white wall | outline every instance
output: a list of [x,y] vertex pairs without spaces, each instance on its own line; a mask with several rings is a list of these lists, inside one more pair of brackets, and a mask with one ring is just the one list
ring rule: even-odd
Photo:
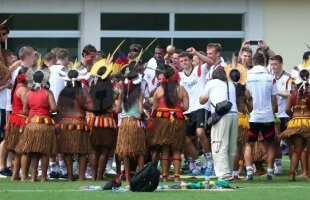
[[286,69],[290,72],[291,68],[296,65],[302,62],[302,56],[304,52],[309,50],[304,43],[305,42],[310,46],[310,24],[309,26],[310,12],[309,10],[310,6],[310,1],[306,0],[297,0],[293,1],[289,0],[264,0],[264,38],[268,44],[275,52],[283,57],[284,61],[284,65]]

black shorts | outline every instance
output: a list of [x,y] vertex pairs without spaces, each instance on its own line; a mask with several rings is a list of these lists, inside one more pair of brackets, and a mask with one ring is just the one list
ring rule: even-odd
[[281,132],[285,131],[287,127],[287,124],[290,119],[291,118],[286,117],[288,118],[284,117],[283,118],[279,118],[281,121],[280,128]]
[[201,109],[194,111],[188,114],[185,114],[188,119],[187,122],[187,134],[192,136],[196,136],[196,129],[199,128],[205,128],[206,120],[206,113],[207,113],[205,109]]
[[275,132],[274,126],[274,122],[262,123],[250,122],[250,128],[247,132],[248,135],[247,142],[255,142],[258,140],[258,136],[261,131],[261,133],[262,135],[267,142],[274,142],[276,137]]

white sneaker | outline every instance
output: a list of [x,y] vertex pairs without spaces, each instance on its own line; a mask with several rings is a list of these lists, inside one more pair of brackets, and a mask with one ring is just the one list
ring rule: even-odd
[[282,166],[275,166],[274,170],[274,174],[277,175],[278,175],[282,174],[283,170],[282,171]]
[[62,175],[63,175],[67,174],[67,170],[65,164],[64,166],[60,166],[59,168],[61,176]]
[[7,178],[7,176],[0,174],[0,178]]

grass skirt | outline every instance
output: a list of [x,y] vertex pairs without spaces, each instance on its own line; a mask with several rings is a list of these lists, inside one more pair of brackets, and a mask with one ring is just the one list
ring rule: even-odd
[[153,120],[152,128],[148,131],[147,135],[148,145],[152,148],[159,148],[164,145],[168,145],[175,149],[180,150],[182,150],[184,146],[185,142],[186,130],[186,121],[181,119],[176,119],[172,122],[167,118],[163,118],[155,117]]
[[306,139],[306,141],[309,141],[310,137],[310,117],[295,117],[288,122],[288,125],[286,130],[280,134],[280,138],[284,140],[289,140],[292,136],[297,135],[298,135]]
[[10,125],[10,129],[6,131],[5,138],[5,145],[7,150],[11,151],[15,151],[15,149],[19,141],[23,131],[24,127],[22,127],[12,124],[8,124]]
[[19,153],[38,153],[52,155],[52,156],[57,155],[58,151],[57,146],[57,141],[56,137],[54,124],[36,123],[33,117],[30,121],[25,127],[24,131],[20,138],[20,139],[16,148],[16,152]]
[[26,116],[12,114],[8,116],[8,123],[6,127],[5,141],[5,145],[8,151],[15,151],[15,149],[19,141],[25,127],[25,122],[27,118]]
[[129,157],[134,158],[140,155],[145,155],[146,151],[146,140],[145,131],[142,127],[138,125],[139,123],[138,119],[132,118],[123,118],[120,123],[120,125],[117,138],[116,150],[116,154],[122,159],[126,158],[124,157]]
[[85,119],[69,118],[65,118],[60,121],[60,126],[59,145],[59,149],[60,153],[71,154],[87,154],[89,153],[91,149],[90,142],[90,136],[89,129],[87,123]]
[[94,146],[106,146],[110,148],[114,148],[116,146],[117,134],[117,130],[115,129],[109,128],[105,128],[93,127],[90,137],[91,145]]

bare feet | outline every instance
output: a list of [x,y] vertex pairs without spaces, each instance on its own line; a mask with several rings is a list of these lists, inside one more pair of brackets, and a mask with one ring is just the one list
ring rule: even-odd
[[21,181],[30,181],[32,179],[28,176],[24,177],[23,178],[22,176]]
[[299,177],[308,177],[307,173],[304,172],[298,175],[296,176]]
[[13,181],[20,181],[22,179],[18,176],[12,176],[11,179]]

